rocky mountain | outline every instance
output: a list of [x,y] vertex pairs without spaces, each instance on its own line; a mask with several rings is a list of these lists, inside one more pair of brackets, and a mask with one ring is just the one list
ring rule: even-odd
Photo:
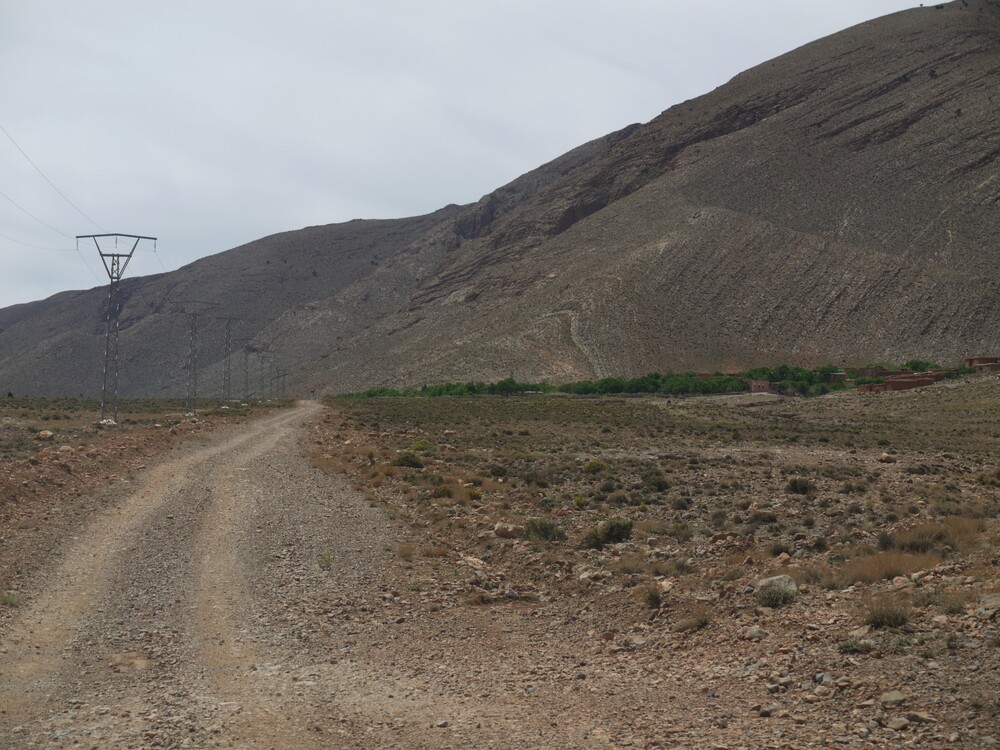
[[[898,13],[845,30],[751,69],[702,97],[672,107],[649,123],[628,127],[576,149],[467,206],[449,206],[427,216],[387,221],[358,221],[279,234],[202,260],[166,275],[127,280],[122,325],[122,393],[181,394],[186,389],[190,326],[184,313],[198,309],[199,393],[221,392],[226,317],[231,318],[233,394],[242,393],[245,349],[250,390],[260,391],[273,369],[283,369],[289,394],[336,392],[380,385],[477,378],[568,379],[664,369],[727,369],[766,363],[852,363],[920,357],[953,363],[965,355],[1000,352],[1000,249],[996,242],[1000,201],[1000,132],[994,120],[1000,101],[1000,1],[959,0]],[[100,386],[106,290],[94,289],[0,310],[0,385],[21,392],[96,392]]]

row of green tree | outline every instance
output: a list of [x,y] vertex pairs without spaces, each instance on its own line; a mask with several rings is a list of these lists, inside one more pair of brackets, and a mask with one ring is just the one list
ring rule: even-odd
[[[740,374],[728,374],[717,372],[710,374],[659,372],[633,378],[610,377],[594,380],[583,380],[559,385],[520,382],[511,377],[494,383],[471,381],[460,383],[445,383],[405,389],[375,388],[348,396],[366,398],[389,397],[429,397],[452,396],[508,395],[532,393],[564,393],[582,395],[638,394],[695,395],[737,393],[749,390],[749,380],[768,381],[773,389],[781,393],[808,396],[823,395],[832,391],[846,389],[845,377],[855,377],[858,371],[848,370],[844,372],[834,365],[826,365],[812,369],[783,365],[775,367],[757,367]],[[901,368],[922,371],[936,367],[931,362],[912,360],[903,364]],[[881,382],[881,379],[861,378],[855,382]]]
[[825,383],[821,372],[784,367],[778,368],[758,368],[741,375],[734,375],[718,372],[708,375],[693,373],[652,373],[636,378],[609,377],[595,380],[583,380],[559,385],[520,382],[510,377],[494,383],[471,381],[460,383],[444,383],[406,389],[374,388],[351,396],[367,398],[390,397],[426,397],[494,395],[513,395],[529,393],[564,393],[582,395],[640,394],[689,395],[721,394],[745,392],[749,389],[748,378],[774,381],[790,392],[807,392],[795,386],[805,384],[811,387]]

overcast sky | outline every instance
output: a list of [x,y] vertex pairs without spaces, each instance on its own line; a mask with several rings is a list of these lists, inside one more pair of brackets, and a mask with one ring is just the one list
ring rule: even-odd
[[156,253],[142,248],[127,271],[129,276],[157,273],[275,232],[360,218],[389,218],[426,213],[450,203],[467,203],[583,142],[635,122],[646,122],[670,106],[713,89],[746,68],[856,23],[920,4],[907,0],[717,0],[706,2],[671,0],[325,0],[0,0],[0,127],[0,307],[106,283],[93,243],[76,248],[75,235],[107,231],[157,236]]

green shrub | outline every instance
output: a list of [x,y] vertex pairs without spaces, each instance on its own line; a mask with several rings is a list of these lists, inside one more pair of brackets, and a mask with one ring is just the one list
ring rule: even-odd
[[532,540],[553,542],[565,540],[567,535],[565,531],[556,523],[550,519],[530,519],[525,526],[525,537]]
[[762,589],[757,591],[755,595],[757,601],[760,606],[771,608],[779,608],[794,601],[796,597],[796,592],[789,588],[777,586]]
[[437,450],[437,446],[429,440],[425,439],[420,439],[411,444],[410,451],[417,453],[432,453]]
[[855,654],[864,654],[869,653],[874,649],[871,643],[852,638],[841,642],[836,646],[839,653],[848,655]]
[[392,461],[392,465],[399,467],[412,468],[418,469],[423,468],[423,463],[417,455],[411,451],[403,451],[396,456]]

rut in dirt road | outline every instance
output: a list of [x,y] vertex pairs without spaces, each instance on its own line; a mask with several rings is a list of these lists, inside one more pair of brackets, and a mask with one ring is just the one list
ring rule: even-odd
[[309,523],[324,531],[345,529],[340,539],[325,534],[322,547],[337,560],[346,583],[364,571],[366,554],[380,539],[358,539],[357,528],[370,536],[385,525],[377,522],[378,512],[308,466],[298,446],[297,428],[321,408],[310,403],[239,428],[241,432],[163,462],[116,508],[94,522],[66,552],[48,584],[4,637],[0,663],[0,747],[320,747],[326,721],[341,726],[330,693],[304,702],[294,669],[295,645],[280,628],[268,629],[281,615],[267,609],[267,597],[252,596],[274,583],[266,561],[281,556],[274,543],[308,544]]

